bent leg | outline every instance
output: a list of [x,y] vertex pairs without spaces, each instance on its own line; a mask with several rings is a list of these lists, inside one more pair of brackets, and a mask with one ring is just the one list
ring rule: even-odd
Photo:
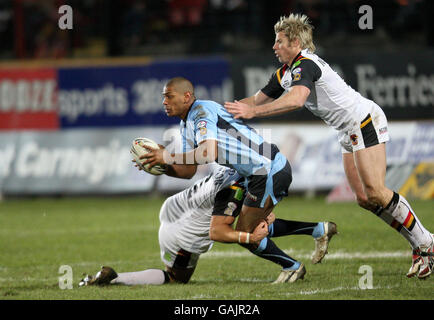
[[[296,270],[301,267],[301,263],[284,253],[271,239],[266,237],[260,242],[259,246],[252,244],[244,245],[246,244],[240,244],[259,257],[273,262],[282,266],[283,269]],[[274,207],[273,203],[270,197],[268,197],[263,208],[259,208],[249,207],[244,205],[242,209],[236,226],[236,230],[248,232],[252,232],[259,222],[264,221],[270,213]]]
[[[117,278],[111,281],[112,284],[137,285],[161,285],[170,282],[187,283],[190,279],[194,272],[199,258],[199,255],[191,253],[180,248],[176,253],[170,253],[171,258],[169,260],[163,259],[163,263],[166,265],[166,270],[154,269],[149,269],[141,271],[133,272],[119,273]],[[164,248],[167,253],[168,249]]]
[[429,232],[424,227],[405,198],[389,189],[385,185],[386,163],[386,155],[385,144],[379,144],[374,146],[364,149],[355,152],[354,156],[355,162],[360,179],[367,197],[368,201],[384,208],[380,213],[384,217],[383,219],[404,236],[410,243],[413,249],[423,245],[431,244],[431,237]]
[[363,185],[356,167],[354,158],[353,153],[343,153],[342,155],[344,170],[349,184],[356,197],[357,204],[363,208],[372,211],[376,210],[377,206],[369,201],[367,196],[365,193]]
[[141,271],[131,272],[118,273],[118,277],[111,281],[111,284],[134,285],[160,285],[171,282],[187,283],[191,277],[194,272],[195,268],[179,268],[166,266],[166,271],[159,269],[149,269]]
[[385,144],[383,143],[371,147],[356,151],[354,154],[355,165],[366,195],[369,202],[383,207],[383,208],[387,206],[391,200],[394,192],[385,186],[386,164],[386,155]]
[[149,269],[141,271],[133,272],[118,273],[118,277],[111,281],[111,284],[136,285],[161,285],[170,281],[169,274],[168,272],[158,269]]
[[170,278],[170,282],[188,283],[195,270],[195,266],[194,268],[182,268],[170,267],[166,266],[166,269],[168,274]]
[[269,238],[275,237],[279,237],[291,235],[310,235],[315,238],[320,237],[324,233],[324,229],[323,224],[325,223],[319,222],[310,222],[287,220],[281,219],[277,219],[271,224],[269,224]]
[[[355,162],[354,155],[351,153],[343,153],[343,164],[347,179],[351,188],[356,196],[357,202],[361,207],[374,213],[387,224],[391,227],[394,221],[392,216],[380,205],[370,202],[365,192],[363,184],[358,172]],[[399,231],[404,237],[413,246],[412,240],[407,233],[403,233]]]
[[236,230],[248,232],[252,232],[259,223],[260,222],[266,220],[267,216],[270,214],[274,207],[274,205],[270,197],[268,197],[263,208],[250,207],[245,205],[244,204],[242,208],[237,221]]

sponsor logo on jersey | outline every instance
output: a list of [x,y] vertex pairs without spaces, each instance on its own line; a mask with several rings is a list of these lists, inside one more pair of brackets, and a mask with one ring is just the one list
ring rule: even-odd
[[387,127],[384,127],[379,129],[379,134],[382,134],[387,133],[388,130]]
[[292,69],[292,74],[295,74],[293,75],[300,73],[301,73],[302,69],[303,68],[298,67],[299,68],[295,68],[293,71]]
[[237,188],[237,189],[235,193],[234,198],[240,201],[242,200],[244,192],[242,188]]
[[225,208],[224,214],[227,215],[231,216],[236,209],[237,207],[236,203],[232,202],[229,202],[226,209]]
[[358,136],[356,134],[352,134],[351,136],[350,134],[350,138],[352,142],[352,146],[353,144],[354,146],[358,144]]
[[206,127],[207,123],[205,120],[201,120],[203,121],[199,121],[197,125],[197,128],[202,128]]
[[207,130],[206,125],[207,127],[207,122],[204,120],[197,122],[197,128],[198,128],[201,135],[205,135],[207,132]]
[[301,74],[302,68],[298,67],[299,68],[295,68],[292,72],[293,76],[293,81],[297,81],[300,80],[301,76]]

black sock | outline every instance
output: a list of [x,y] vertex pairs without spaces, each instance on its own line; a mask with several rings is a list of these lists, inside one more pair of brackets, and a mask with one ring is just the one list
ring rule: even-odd
[[269,225],[269,231],[270,233],[269,237],[275,237],[300,234],[311,235],[313,234],[315,227],[317,227],[318,223],[304,222],[295,221],[279,219],[276,219],[273,224]]
[[264,238],[261,242],[259,246],[256,250],[252,251],[255,255],[273,262],[282,266],[284,269],[293,267],[294,268],[298,268],[300,264],[299,262],[289,256],[276,246],[276,245],[272,240],[268,238]]

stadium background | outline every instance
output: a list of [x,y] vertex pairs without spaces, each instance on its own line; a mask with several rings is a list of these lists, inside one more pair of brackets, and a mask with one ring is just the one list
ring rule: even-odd
[[[131,141],[138,136],[149,137],[165,145],[177,137],[177,119],[170,119],[163,113],[160,93],[166,79],[180,75],[190,78],[195,85],[197,98],[215,100],[221,103],[253,94],[265,83],[278,64],[272,52],[274,23],[280,15],[296,12],[306,13],[313,21],[318,54],[322,56],[356,89],[366,96],[375,100],[385,111],[389,120],[392,140],[388,148],[388,185],[397,190],[405,188],[407,197],[432,198],[434,193],[432,177],[434,152],[434,96],[433,23],[429,16],[433,6],[432,1],[290,1],[276,1],[272,7],[266,5],[266,1],[207,1],[203,0],[139,1],[0,1],[0,155],[0,190],[3,195],[103,194],[159,191],[173,193],[192,183],[167,177],[155,177],[138,172],[131,165],[128,151]],[[293,165],[294,179],[291,191],[312,193],[336,189],[333,195],[337,199],[353,199],[345,182],[336,135],[307,111],[303,110],[282,116],[263,119],[252,124],[267,138],[278,144]],[[62,30],[57,26],[60,15],[57,8],[68,3],[73,11],[73,29]],[[364,3],[373,7],[373,29],[360,30],[358,9]],[[204,166],[195,178],[199,178],[209,171]]]

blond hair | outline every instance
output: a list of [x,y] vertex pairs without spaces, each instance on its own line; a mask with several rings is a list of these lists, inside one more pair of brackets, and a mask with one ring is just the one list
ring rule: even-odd
[[315,50],[315,46],[313,43],[312,35],[312,31],[314,27],[310,24],[309,18],[305,15],[299,14],[290,14],[288,17],[284,16],[280,17],[279,21],[275,24],[274,29],[276,34],[282,32],[288,37],[289,41],[294,41],[295,39],[299,39],[301,48],[306,49],[313,53]]

